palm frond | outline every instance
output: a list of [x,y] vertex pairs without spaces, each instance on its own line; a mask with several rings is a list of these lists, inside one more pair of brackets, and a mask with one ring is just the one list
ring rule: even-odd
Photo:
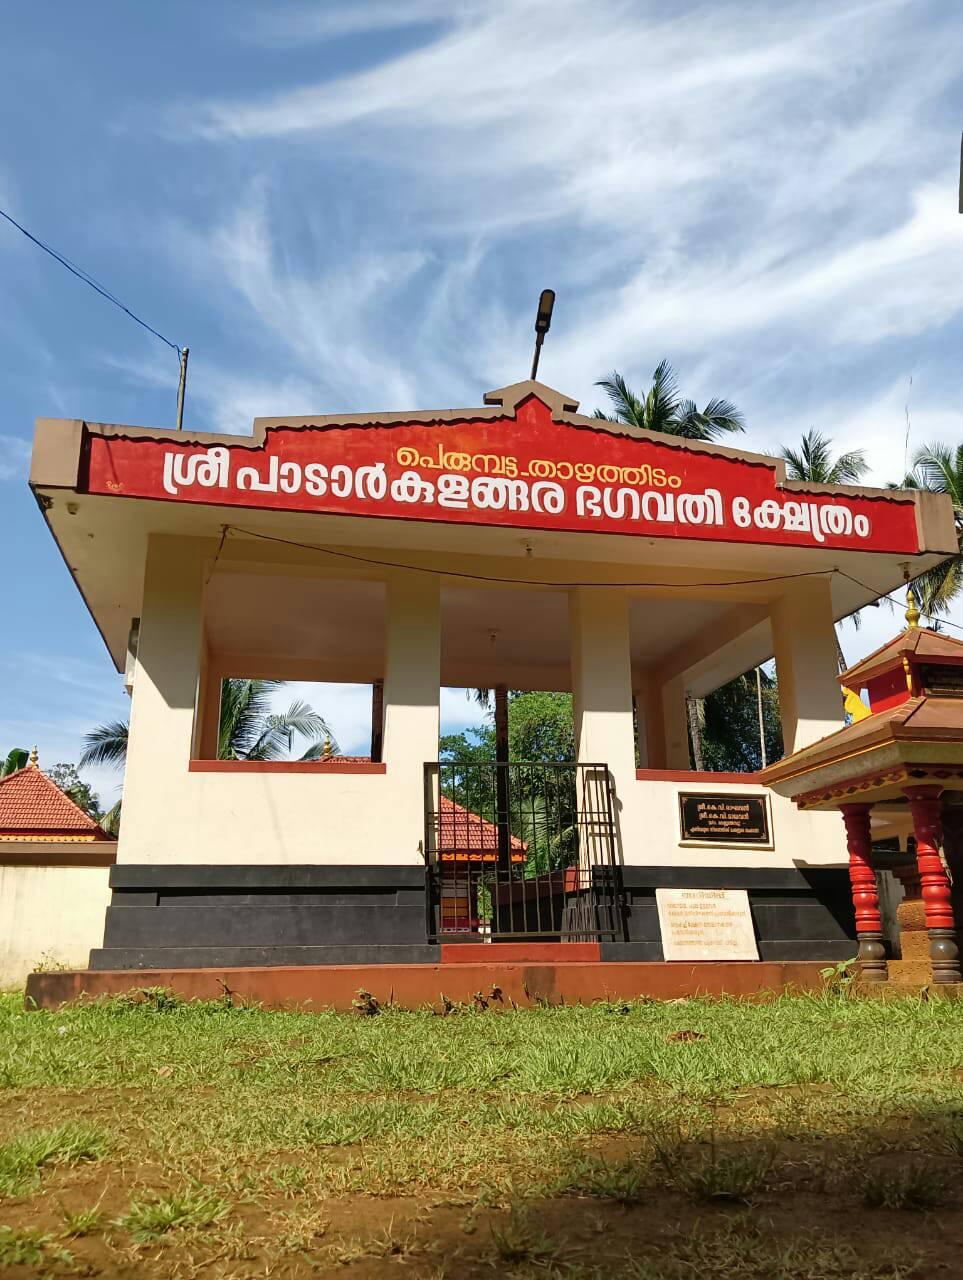
[[714,398],[709,401],[701,412],[701,416],[711,432],[711,438],[715,439],[722,435],[741,432],[745,431],[745,422],[743,413],[731,402],[722,398]]
[[948,495],[953,505],[958,552],[916,579],[915,583],[921,612],[930,619],[949,610],[951,604],[963,591],[963,444],[954,447],[939,442],[922,446],[914,455],[912,472],[904,479],[903,487],[927,490]]
[[679,418],[680,396],[675,372],[667,359],[663,359],[654,371],[652,385],[646,398],[644,420],[640,425],[647,429],[672,434],[680,434],[676,427]]
[[98,726],[85,736],[83,749],[78,762],[78,768],[103,765],[109,765],[120,768],[125,764],[127,751],[129,728],[128,722],[116,721]]
[[26,767],[29,761],[29,754],[27,750],[22,748],[12,748],[0,767],[0,777],[5,777]]
[[914,580],[913,584],[917,597],[921,613],[928,617],[948,613],[952,603],[963,589],[963,555],[949,558]]
[[248,747],[243,755],[233,758],[238,758],[250,761],[267,761],[284,759],[290,750],[290,738],[284,731],[276,726],[264,726],[255,741]]
[[[244,757],[250,760],[268,760],[290,758],[295,736],[308,740],[309,746],[318,745],[318,756],[323,750],[325,738],[330,740],[332,751],[338,750],[331,731],[325,719],[303,700],[294,700],[286,712],[269,714],[263,718],[261,732]],[[305,754],[302,759],[317,759],[317,755]]]
[[847,452],[838,456],[832,470],[832,477],[829,483],[844,484],[858,484],[864,477],[869,468],[869,464],[866,457],[865,451],[860,449]]
[[802,436],[799,450],[784,446],[779,454],[786,463],[788,479],[823,484],[858,483],[869,469],[864,450],[853,450],[834,458],[832,453],[833,441],[814,427]]
[[99,815],[98,822],[101,827],[107,834],[116,838],[119,834],[122,809],[122,800],[118,800],[111,808]]
[[918,480],[918,487],[949,495],[958,514],[963,512],[963,445],[953,448],[941,443],[923,446],[913,458],[913,474]]
[[[615,410],[615,416],[610,419],[639,427],[645,427],[646,406],[629,387],[624,377],[616,370],[594,384],[605,390]],[[600,416],[607,416],[598,411]]]
[[218,757],[222,759],[247,758],[262,734],[265,717],[269,714],[272,694],[284,682],[277,679],[232,679],[224,680],[222,687],[220,716]]

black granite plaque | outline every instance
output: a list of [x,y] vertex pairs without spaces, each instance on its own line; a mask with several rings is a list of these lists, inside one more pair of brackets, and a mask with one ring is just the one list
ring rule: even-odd
[[679,793],[681,840],[726,844],[753,845],[770,845],[770,836],[766,795],[750,795],[707,793]]

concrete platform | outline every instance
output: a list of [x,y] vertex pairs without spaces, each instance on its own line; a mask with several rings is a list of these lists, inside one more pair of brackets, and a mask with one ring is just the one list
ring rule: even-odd
[[573,1004],[644,997],[665,1000],[697,996],[763,997],[779,992],[821,990],[823,962],[704,962],[700,963],[564,962],[533,957],[521,962],[493,960],[483,964],[462,956],[454,963],[232,968],[62,971],[30,974],[26,987],[26,1005],[52,1010],[74,1000],[134,992],[145,987],[164,987],[185,999],[213,1000],[230,994],[232,998],[270,1008],[304,1008],[349,1010],[360,988],[370,993],[381,1003],[408,1009],[443,1006],[444,1002],[473,1003],[478,996],[492,1007],[531,1007],[542,1003]]

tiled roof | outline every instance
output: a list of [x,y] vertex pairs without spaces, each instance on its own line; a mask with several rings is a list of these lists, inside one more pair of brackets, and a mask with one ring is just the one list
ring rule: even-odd
[[908,628],[837,677],[841,683],[857,690],[867,679],[890,667],[900,665],[903,655],[912,656],[918,659],[934,659],[947,658],[958,661],[963,655],[963,641],[925,628]]
[[109,840],[108,836],[95,821],[75,804],[36,765],[32,764],[0,780],[0,837],[38,835],[83,837],[88,839]]
[[818,766],[848,759],[872,748],[893,742],[909,741],[932,744],[933,760],[939,760],[940,751],[946,743],[958,743],[963,740],[963,699],[919,696],[910,698],[894,707],[843,727],[769,766],[761,772],[762,781],[767,785]]
[[[438,832],[439,848],[442,858],[463,857],[494,859],[498,850],[498,828],[495,824],[468,810],[442,794],[439,799]],[[512,861],[523,859],[528,845],[513,835],[510,842]]]

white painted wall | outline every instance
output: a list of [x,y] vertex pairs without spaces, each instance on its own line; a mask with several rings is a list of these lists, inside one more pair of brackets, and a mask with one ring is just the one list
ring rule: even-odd
[[103,945],[105,914],[109,899],[108,867],[24,866],[0,865],[0,990],[22,988],[28,974],[39,966],[61,965],[71,968],[87,968],[90,950]]
[[417,768],[399,772],[389,767],[384,775],[357,775],[315,772],[309,773],[187,773],[186,764],[177,779],[165,784],[131,835],[122,824],[117,862],[151,864],[353,864],[410,865],[422,862],[423,817],[422,757],[410,756]]
[[[147,562],[118,862],[126,863],[419,864],[424,836],[424,762],[437,759],[440,668],[439,579],[430,573],[387,574],[384,774],[217,772],[189,772],[201,662],[204,585],[213,548],[201,539],[152,537]],[[622,855],[629,864],[766,866],[821,865],[846,862],[842,831],[834,814],[799,814],[789,801],[771,796],[775,850],[682,846],[679,829],[678,791],[763,791],[759,784],[717,784],[707,779],[644,781],[635,778],[627,600],[622,590],[599,586],[570,591],[570,638],[580,760],[608,763],[615,781]],[[825,583],[800,580],[772,612],[787,729],[796,746],[841,721],[841,701],[835,680],[831,617]],[[685,742],[684,683],[681,677],[661,695],[667,738]]]
[[388,583],[386,641],[384,774],[218,772],[189,773],[201,663],[203,594],[210,548],[203,540],[152,536],[145,571],[145,588],[135,677],[118,862],[152,864],[234,863],[239,864],[420,864],[424,834],[424,762],[438,759],[440,646],[439,584],[436,576],[420,573],[397,574]]
[[[757,783],[712,782],[710,775],[695,775],[689,780],[635,780],[626,807],[630,820],[623,823],[623,855],[626,865],[715,866],[787,868],[847,864],[847,856],[843,823],[836,812],[799,812],[789,799],[776,795]],[[700,846],[684,843],[680,840],[679,793],[768,794],[770,806],[770,826],[774,850],[715,844]]]

